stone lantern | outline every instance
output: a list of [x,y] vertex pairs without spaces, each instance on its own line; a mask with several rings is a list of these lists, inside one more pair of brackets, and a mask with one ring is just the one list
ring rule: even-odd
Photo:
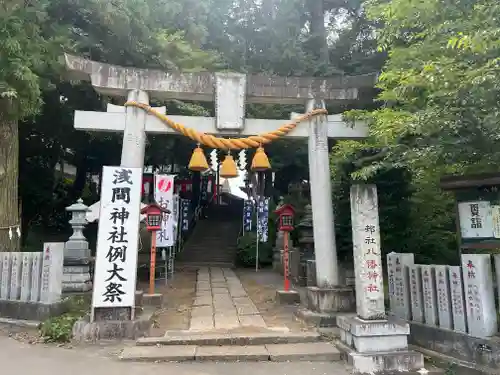
[[315,263],[314,246],[313,225],[312,206],[309,204],[305,206],[304,217],[297,226],[299,233],[299,240],[298,240],[300,248],[300,264],[301,272],[298,280],[301,285],[316,286],[316,276]]
[[91,255],[88,242],[83,234],[83,230],[87,223],[86,214],[89,210],[80,197],[76,203],[65,209],[72,214],[69,223],[73,229],[73,233],[65,244],[64,253],[63,292],[86,292],[92,290],[92,280],[90,274],[90,267]]

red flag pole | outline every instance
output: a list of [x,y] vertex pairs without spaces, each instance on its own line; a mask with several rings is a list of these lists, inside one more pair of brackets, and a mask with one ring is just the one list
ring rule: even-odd
[[155,274],[156,252],[156,231],[152,231],[151,244],[151,249],[150,270],[149,291],[150,294],[154,294],[155,290]]

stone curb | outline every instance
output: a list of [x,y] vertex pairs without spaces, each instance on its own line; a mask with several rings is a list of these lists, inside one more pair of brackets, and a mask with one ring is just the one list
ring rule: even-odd
[[140,346],[125,348],[118,358],[123,361],[154,362],[209,361],[233,362],[248,361],[272,361],[276,362],[293,361],[340,361],[341,355],[336,347],[326,342],[316,342],[312,343],[286,344],[251,345],[249,346],[202,346],[186,345],[164,346]]
[[321,339],[321,334],[314,332],[302,332],[272,333],[254,333],[238,334],[234,333],[222,334],[207,334],[209,333],[197,334],[194,333],[185,335],[180,334],[161,337],[151,337],[139,338],[136,342],[136,346],[169,345],[195,345],[199,346],[224,345],[239,345],[237,346],[252,345],[279,344],[290,344],[316,342]]

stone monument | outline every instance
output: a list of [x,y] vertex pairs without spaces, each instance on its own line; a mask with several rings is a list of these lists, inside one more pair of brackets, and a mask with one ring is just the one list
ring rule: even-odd
[[424,302],[422,290],[422,279],[421,270],[419,265],[413,265],[409,267],[410,289],[411,315],[413,321],[423,323],[424,321]]
[[460,332],[466,333],[467,331],[465,302],[463,285],[462,272],[460,266],[449,266],[448,271],[449,271],[450,289],[451,300],[453,320],[453,330]]
[[453,323],[450,287],[448,267],[443,265],[435,266],[436,286],[436,294],[438,310],[438,314],[439,326],[442,328],[453,329]]
[[489,254],[462,254],[462,268],[467,316],[468,333],[472,336],[479,337],[492,337],[498,333],[497,311],[495,304],[491,258]]
[[[300,266],[299,285],[315,286],[316,282],[315,271],[314,273],[314,277],[312,272],[308,272],[308,266],[309,262],[314,262],[314,244],[312,208],[310,204],[307,204],[304,209],[304,216],[297,226],[299,233],[299,245],[301,257],[300,260]],[[313,276],[313,280],[308,280],[310,279],[309,275]]]
[[414,255],[410,253],[406,254],[392,252],[387,255],[387,265],[389,293],[391,313],[400,318],[406,320],[411,320],[411,310],[410,297],[411,293],[409,273],[409,267],[414,266]]
[[275,245],[273,249],[273,268],[274,270],[279,272],[279,273],[283,274],[283,265],[282,258],[284,247],[284,234],[283,232],[278,230],[277,232]]
[[91,255],[88,242],[83,234],[83,230],[87,223],[86,214],[89,210],[80,197],[76,203],[66,208],[67,211],[71,213],[71,218],[69,222],[73,229],[73,233],[65,244],[64,255],[63,293],[80,293],[92,290],[92,280],[90,274],[90,263]]
[[384,299],[383,279],[377,193],[375,185],[352,185],[350,194],[352,223],[354,264],[355,268],[357,317],[340,316],[336,319],[340,330],[341,340],[348,355],[348,361],[352,363],[354,374],[370,374],[387,371],[410,371],[417,370],[423,367],[424,363],[422,354],[408,350],[408,336],[410,332],[409,324],[395,318],[386,318]]
[[424,305],[424,322],[429,325],[438,326],[437,301],[437,297],[436,288],[434,267],[430,265],[421,265],[422,279],[422,290]]

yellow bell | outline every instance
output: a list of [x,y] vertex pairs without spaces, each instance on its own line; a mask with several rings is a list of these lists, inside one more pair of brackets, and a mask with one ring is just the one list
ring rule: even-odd
[[205,171],[209,168],[208,165],[206,158],[200,146],[198,145],[194,150],[189,163],[188,168],[193,171],[201,172]]
[[227,154],[221,166],[220,171],[220,176],[224,178],[234,178],[238,176],[238,173],[236,165],[234,160],[231,154]]
[[262,147],[258,147],[254,156],[252,160],[251,169],[251,170],[255,172],[259,172],[267,170],[271,168],[271,166],[268,158],[263,148]]

